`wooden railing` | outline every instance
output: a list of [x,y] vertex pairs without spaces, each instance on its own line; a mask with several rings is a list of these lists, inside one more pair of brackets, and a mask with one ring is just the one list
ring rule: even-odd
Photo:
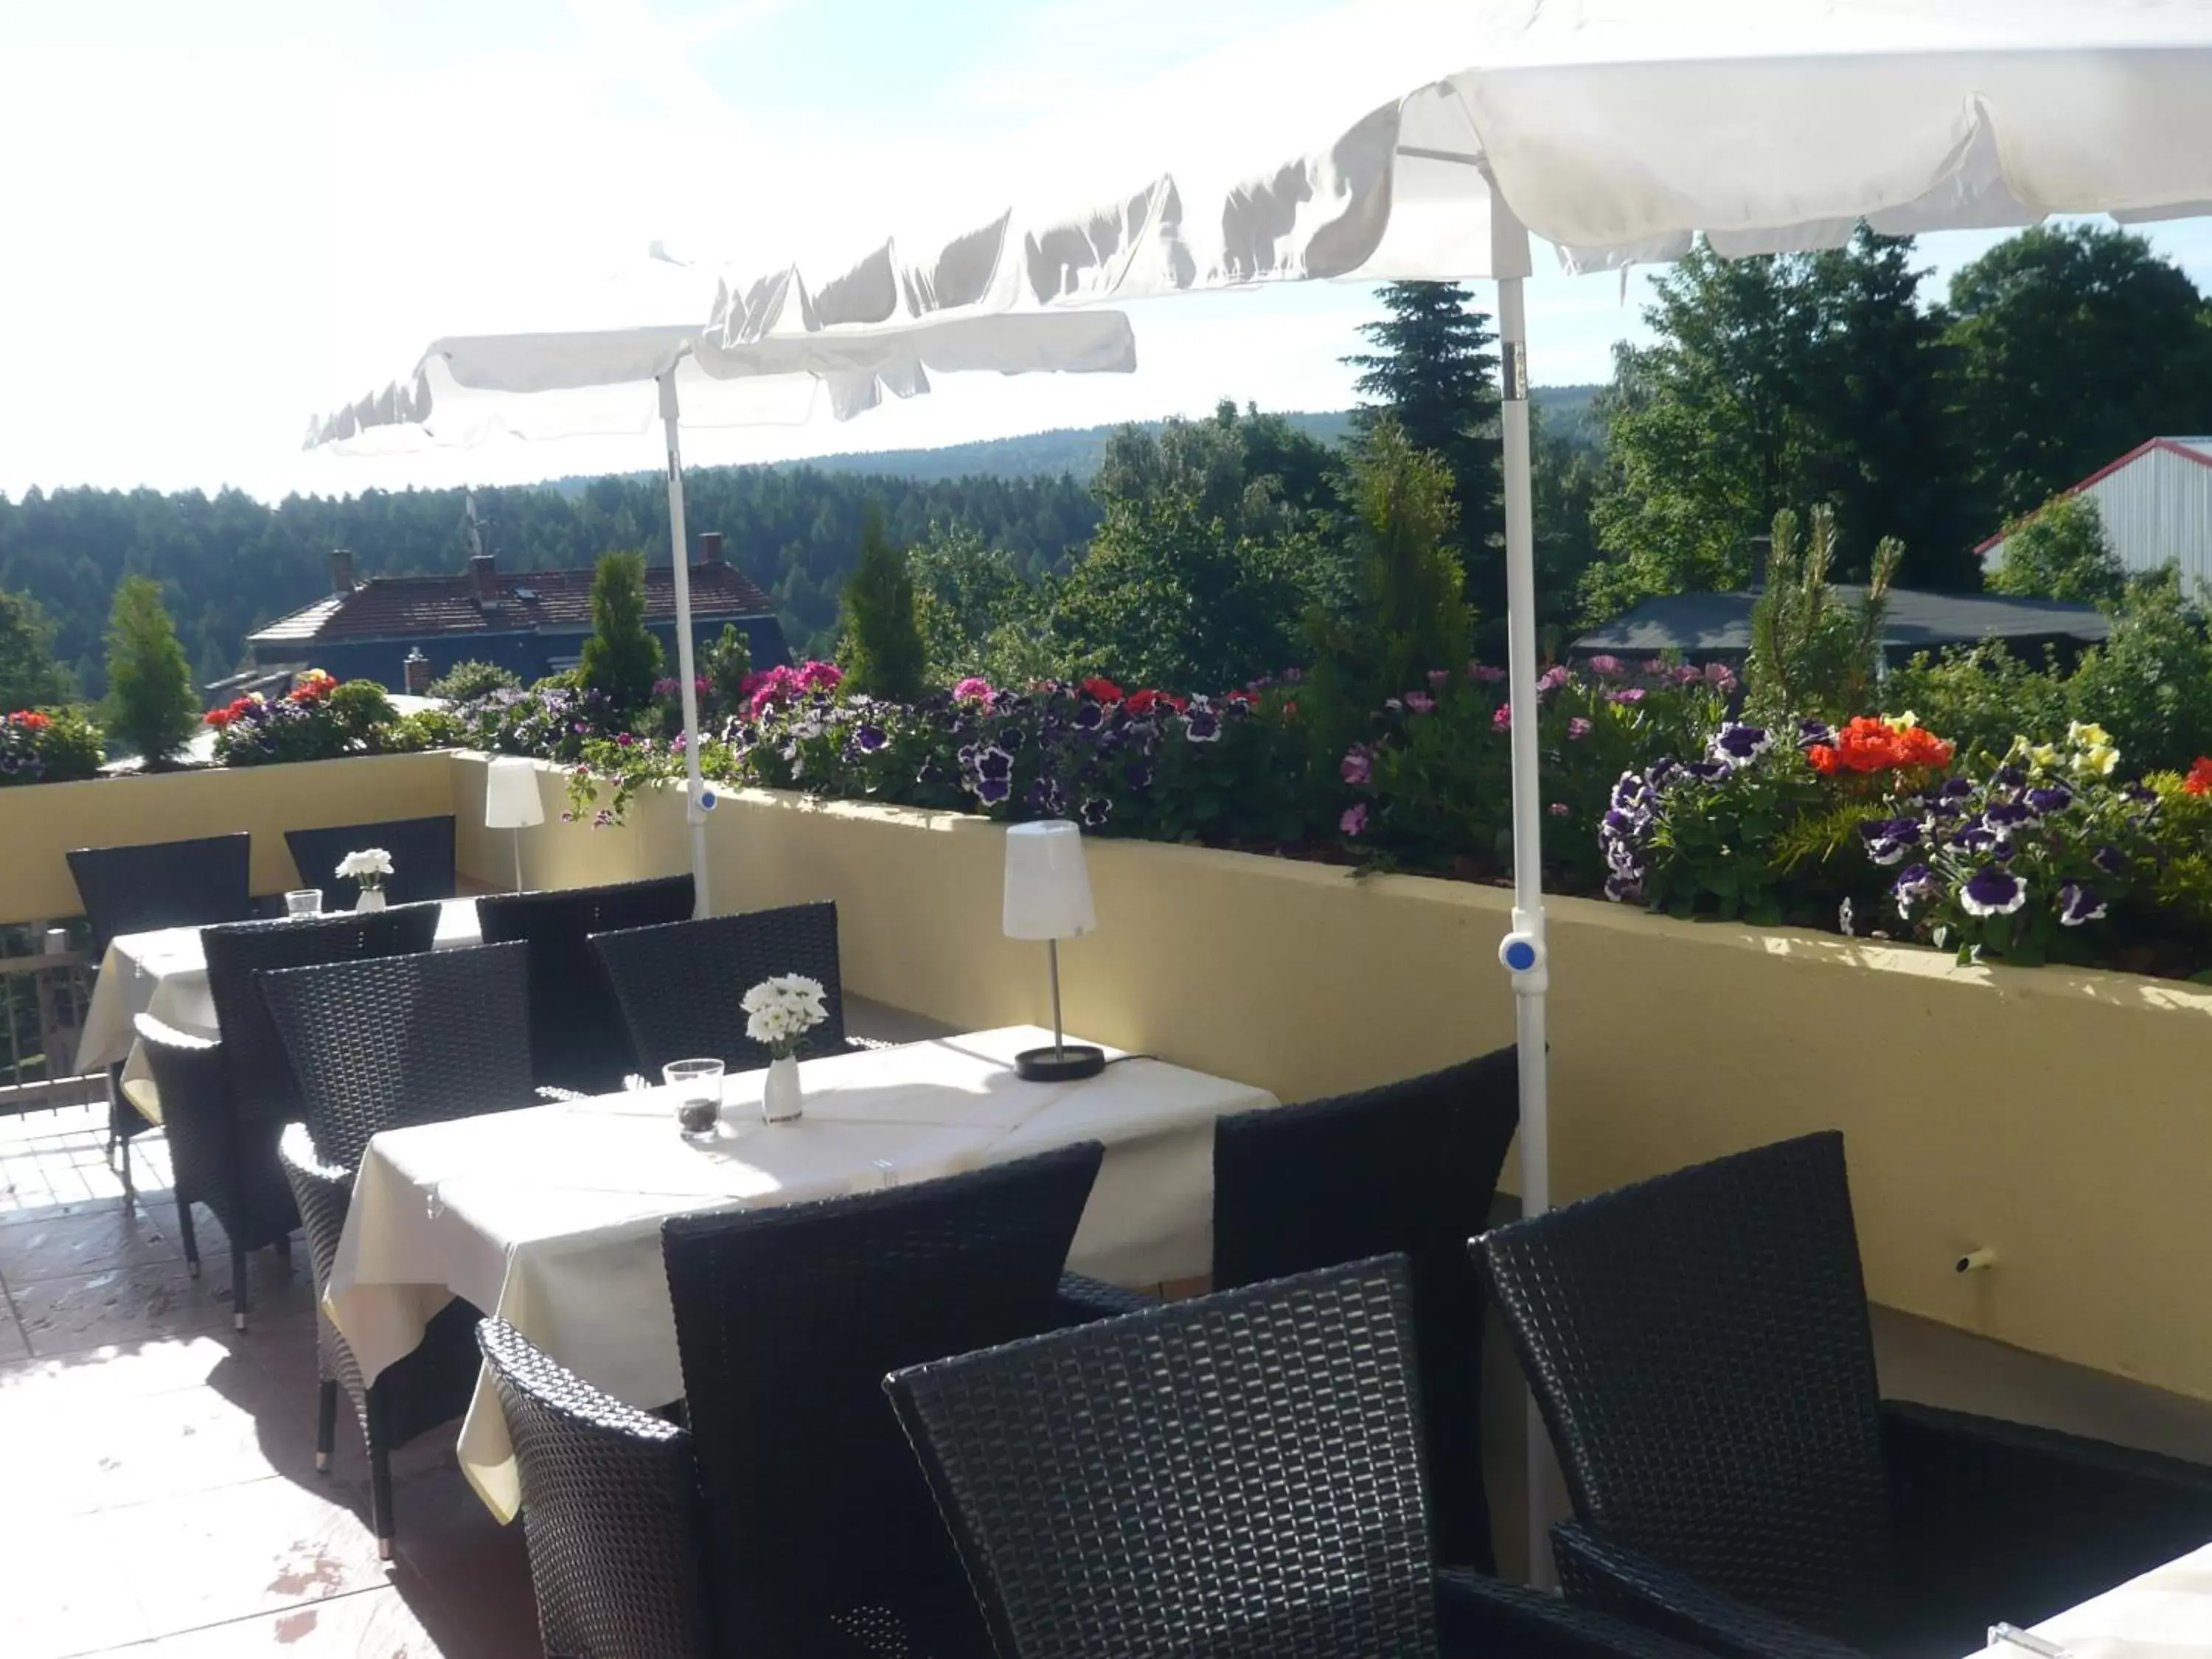
[[78,1075],[75,1055],[95,967],[64,928],[32,926],[0,929],[0,1115],[83,1103],[99,1097],[105,1088],[100,1077]]

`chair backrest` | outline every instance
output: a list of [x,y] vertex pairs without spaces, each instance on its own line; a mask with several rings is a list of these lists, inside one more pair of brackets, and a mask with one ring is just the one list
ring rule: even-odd
[[241,1119],[253,1117],[281,1123],[299,1118],[301,1096],[291,1065],[256,977],[262,971],[428,951],[434,943],[440,907],[426,903],[366,914],[225,924],[207,928],[202,933],[210,991],[221,1034],[223,1073],[233,1109]]
[[1103,1152],[1090,1142],[970,1174],[811,1204],[671,1219],[664,1227],[664,1252],[694,1444],[704,1495],[718,1650],[726,1656],[820,1653],[842,1647],[923,1659],[966,1659],[983,1648],[983,1631],[957,1561],[880,1389],[892,1369],[1048,1329],[1066,1257]]
[[245,920],[252,916],[249,833],[242,832],[219,836],[128,846],[76,848],[66,855],[91,930],[93,956],[97,961],[117,935],[167,928]]
[[483,939],[488,944],[517,941],[528,945],[531,960],[529,1027],[539,1082],[592,1093],[615,1091],[635,1064],[626,1031],[605,973],[589,942],[594,933],[676,921],[690,916],[696,902],[693,878],[688,875],[592,888],[487,896],[477,899]]
[[326,908],[350,908],[359,898],[358,882],[336,875],[337,866],[350,853],[378,847],[392,854],[394,870],[384,885],[388,902],[393,905],[456,897],[455,818],[451,814],[347,826],[287,830],[285,838],[302,884],[325,890]]
[[1348,1096],[1224,1117],[1215,1127],[1213,1286],[1221,1290],[1396,1252],[1410,1259],[1436,1542],[1443,1561],[1487,1568],[1492,1562],[1480,1436],[1480,1346],[1486,1305],[1480,1274],[1468,1257],[1467,1241],[1486,1229],[1498,1176],[1517,1122],[1517,1055],[1509,1048],[1425,1076]]
[[1387,1258],[1215,1294],[897,1372],[886,1383],[966,1564],[1001,1659],[1399,1659],[1437,1652],[1413,1368],[1409,1278],[1403,1259]]
[[517,945],[392,957],[264,973],[258,981],[301,1085],[306,1123],[316,1152],[326,1164],[354,1170],[370,1137],[383,1130],[502,1110],[534,1103],[526,1019],[528,953]]
[[555,1363],[503,1321],[488,1317],[477,1326],[477,1341],[498,1389],[519,1470],[526,1533],[544,1650],[562,1659],[704,1659],[709,1650],[690,1436],[675,1424],[614,1401]]
[[1848,1627],[1863,1611],[1864,1586],[1887,1581],[1894,1563],[1875,1358],[1840,1134],[1827,1133],[1779,1143],[1623,1188],[1491,1232],[1474,1243],[1559,1454],[1577,1516],[1604,1535],[1705,1584],[1819,1630]]
[[823,985],[828,1018],[803,1043],[801,1053],[841,1053],[846,1045],[835,902],[821,902],[599,934],[592,940],[616,994],[638,1069],[654,1079],[667,1061],[690,1057],[720,1057],[731,1069],[756,1069],[769,1063],[769,1050],[750,1039],[742,1000],[746,991],[764,979],[785,974],[807,975]]

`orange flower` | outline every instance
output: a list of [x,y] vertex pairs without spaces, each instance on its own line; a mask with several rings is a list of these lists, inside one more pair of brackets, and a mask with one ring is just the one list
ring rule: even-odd
[[2187,793],[2198,795],[2212,793],[2212,757],[2200,757],[2195,762],[2185,780],[2184,787]]
[[1858,717],[1846,723],[1834,745],[1815,745],[1808,750],[1808,761],[1821,775],[1834,775],[1838,770],[1866,775],[1905,768],[1946,766],[1953,757],[1955,746],[1918,726],[1899,726],[1875,717]]
[[42,713],[31,710],[15,712],[7,717],[8,722],[30,731],[39,731],[51,725],[50,717]]

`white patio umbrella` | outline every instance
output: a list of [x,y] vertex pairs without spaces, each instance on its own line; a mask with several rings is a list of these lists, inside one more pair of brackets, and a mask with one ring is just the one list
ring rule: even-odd
[[[1111,129],[1132,169],[1123,184],[1085,196],[1055,192],[987,212],[899,271],[907,284],[947,283],[968,301],[1017,313],[1279,281],[1493,278],[1498,280],[1516,858],[1513,927],[1499,948],[1517,994],[1522,1206],[1533,1214],[1549,1204],[1545,932],[1541,888],[1526,321],[1527,228],[1554,242],[1570,270],[1676,258],[1701,234],[1729,256],[1839,246],[1863,217],[1887,234],[2025,224],[2054,213],[2106,213],[2135,222],[2212,212],[2212,9],[2207,0],[1379,0],[1332,14],[1290,37],[1226,52],[1194,90],[1235,114],[1190,157],[1143,173],[1154,123],[1131,119]],[[1249,111],[1310,116],[1309,136],[1276,151],[1251,152]],[[1412,54],[1421,60],[1394,91],[1345,118],[1344,103]]]
[[[836,419],[846,420],[878,404],[886,393],[903,398],[928,392],[930,372],[1129,372],[1134,368],[1133,335],[1125,317],[1114,312],[1041,317],[1008,314],[951,318],[946,327],[847,338],[815,316],[800,283],[786,284],[790,303],[759,313],[750,338],[709,345],[702,322],[447,337],[432,342],[409,375],[312,422],[305,444],[362,455],[483,444],[504,435],[531,439],[646,432],[657,418],[664,434],[687,783],[686,805],[697,915],[710,915],[704,823],[715,799],[702,776],[679,423],[720,427],[804,422],[825,402]],[[631,313],[671,317],[708,309],[699,281],[669,265],[622,284],[631,295],[611,308],[637,305],[636,292],[659,289],[652,309]],[[604,293],[581,308],[603,314],[611,307]],[[718,296],[715,314],[731,310]]]

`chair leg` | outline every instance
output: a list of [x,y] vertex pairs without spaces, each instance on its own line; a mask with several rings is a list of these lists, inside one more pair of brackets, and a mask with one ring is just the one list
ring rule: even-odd
[[133,1209],[137,1204],[131,1155],[131,1139],[128,1135],[119,1137],[120,1160],[119,1170],[124,1207],[127,1211]]
[[289,1275],[290,1271],[292,1257],[292,1244],[289,1234],[278,1237],[275,1243],[275,1249],[279,1261],[283,1264]]
[[380,1559],[388,1561],[392,1559],[394,1527],[386,1415],[380,1393],[373,1386],[368,1396],[368,1450],[371,1466],[371,1516],[373,1529],[376,1536]]
[[319,1474],[327,1474],[331,1468],[334,1448],[335,1431],[339,1385],[335,1379],[325,1379],[319,1383],[316,1442],[316,1468]]
[[252,1310],[247,1251],[234,1239],[231,1243],[234,1328],[243,1332],[247,1327],[247,1315]]
[[179,1238],[190,1276],[196,1279],[201,1275],[201,1263],[197,1243],[195,1227],[191,1202],[179,1192],[176,1200]]

